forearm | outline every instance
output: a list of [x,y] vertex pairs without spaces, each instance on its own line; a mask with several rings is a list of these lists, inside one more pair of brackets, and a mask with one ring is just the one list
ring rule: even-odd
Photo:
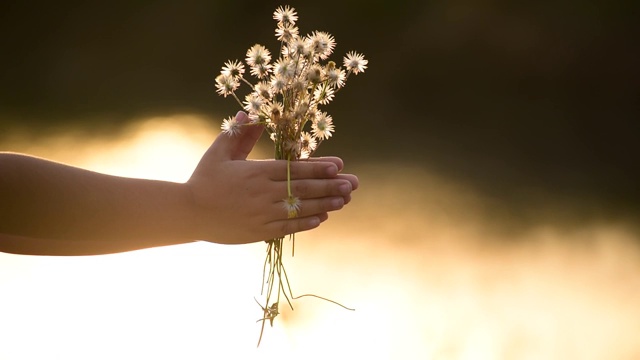
[[[284,161],[246,161],[246,153],[259,134],[246,132],[246,138],[234,139],[220,135],[204,155],[188,182],[178,183],[111,176],[20,154],[0,153],[0,251],[35,254],[70,255],[116,252],[202,240],[230,244],[241,244],[271,239],[315,228],[328,218],[328,212],[341,209],[350,199],[350,194],[358,185],[357,177],[347,174],[338,174],[342,167],[342,161],[336,157],[322,160],[288,163]],[[283,206],[283,200],[293,192],[298,203],[300,212],[292,218]]]
[[44,238],[74,241],[141,242],[140,247],[130,244],[136,248],[170,244],[194,240],[193,228],[190,223],[193,214],[187,190],[183,184],[160,181],[126,178],[107,175],[18,154],[0,153],[0,197],[2,201],[0,208],[0,233],[37,238]]

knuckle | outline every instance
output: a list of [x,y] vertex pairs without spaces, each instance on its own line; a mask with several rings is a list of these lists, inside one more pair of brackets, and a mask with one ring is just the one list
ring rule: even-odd
[[325,199],[321,201],[320,202],[318,208],[318,212],[325,212],[333,210],[333,207],[330,199]]
[[326,182],[325,189],[326,194],[337,194],[340,192],[339,187],[341,185],[340,182],[337,182],[332,180]]
[[306,163],[296,161],[292,161],[290,164],[290,173],[292,178],[303,178],[305,177],[305,173],[308,168],[307,169],[308,164]]
[[323,202],[323,210],[328,211],[333,211],[341,209],[344,205],[344,198],[340,197],[335,197],[327,199]]
[[292,181],[292,185],[293,191],[297,196],[304,196],[308,195],[309,191],[309,186],[306,182],[302,181],[298,181],[294,183]]
[[285,221],[280,225],[281,234],[286,235],[294,233],[298,231],[297,226],[296,228],[297,221],[295,220],[288,220],[290,221]]

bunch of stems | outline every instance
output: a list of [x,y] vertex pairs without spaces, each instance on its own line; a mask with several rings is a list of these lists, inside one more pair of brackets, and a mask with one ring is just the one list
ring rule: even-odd
[[[258,345],[259,346],[263,335],[265,323],[268,320],[273,327],[273,321],[279,313],[280,296],[283,295],[291,309],[294,309],[292,303],[293,295],[289,281],[283,262],[283,244],[285,237],[279,237],[266,241],[267,249],[266,256],[263,268],[261,295],[264,295],[265,285],[267,289],[266,292],[265,306],[260,305],[263,311],[263,318],[258,320],[262,322]],[[287,188],[289,197],[292,197],[290,177],[290,164],[291,160],[288,156],[287,161]],[[295,247],[295,234],[290,234],[289,237],[292,243],[292,256],[294,255]],[[275,301],[273,301],[274,293],[273,292],[275,287]]]

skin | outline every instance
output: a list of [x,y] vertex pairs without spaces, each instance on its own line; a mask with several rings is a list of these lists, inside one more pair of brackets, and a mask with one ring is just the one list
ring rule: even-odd
[[[90,255],[112,253],[202,240],[224,244],[242,244],[266,240],[312,229],[328,219],[328,212],[339,210],[350,201],[352,191],[359,187],[356,175],[342,174],[343,161],[335,156],[291,163],[292,193],[301,200],[301,210],[296,218],[289,219],[281,201],[287,197],[287,161],[252,161],[246,159],[263,131],[262,126],[243,126],[241,134],[231,137],[222,133],[204,154],[189,180],[184,183],[129,178],[107,175],[43,159],[15,153],[0,153],[0,251],[20,254],[43,255]],[[239,122],[247,123],[247,115],[239,111],[237,118]]]

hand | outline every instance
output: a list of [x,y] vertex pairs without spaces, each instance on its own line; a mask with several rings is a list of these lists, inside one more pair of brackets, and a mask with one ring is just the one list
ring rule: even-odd
[[[342,160],[334,157],[318,158],[290,163],[292,193],[302,201],[298,217],[289,219],[282,202],[287,196],[287,162],[283,160],[253,161],[245,160],[264,130],[260,125],[245,125],[239,135],[231,136],[220,134],[204,155],[190,179],[186,184],[190,190],[195,208],[198,226],[203,229],[202,239],[218,243],[237,244],[267,240],[293,233],[313,229],[328,218],[328,212],[338,210],[350,201],[352,191],[358,187],[358,178],[353,174],[339,174],[343,167]],[[248,116],[243,112],[237,112],[237,120],[242,123],[248,123]]]

